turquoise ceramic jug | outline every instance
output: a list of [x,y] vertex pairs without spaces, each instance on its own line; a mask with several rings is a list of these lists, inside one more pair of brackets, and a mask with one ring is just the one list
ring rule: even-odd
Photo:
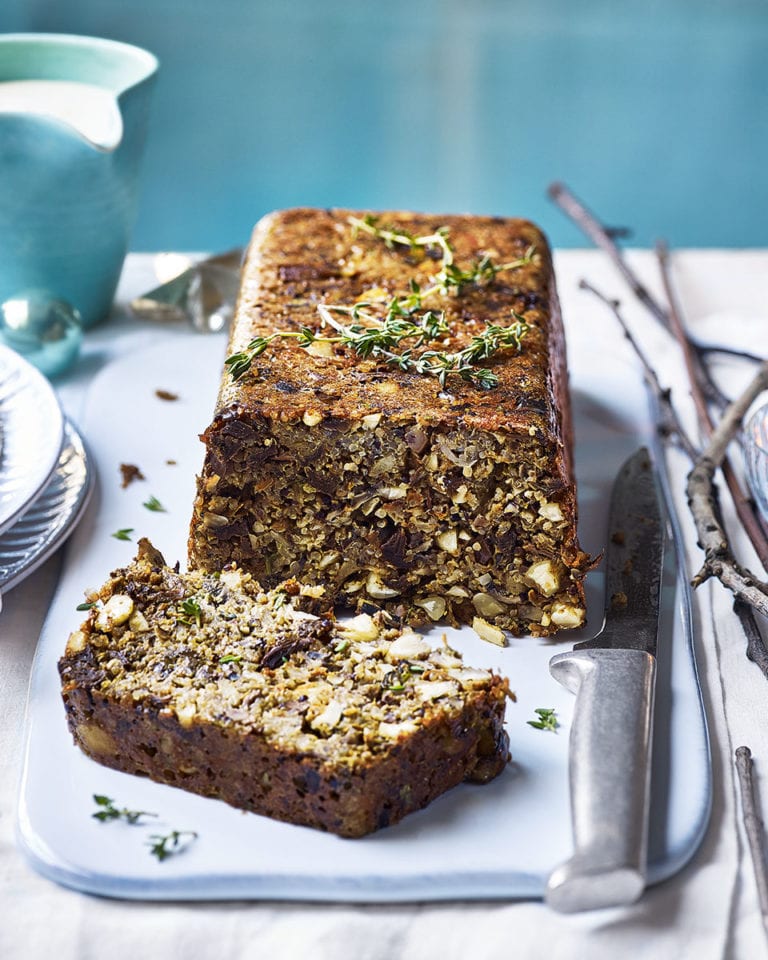
[[[135,211],[139,165],[146,133],[150,95],[158,65],[155,56],[137,47],[103,39],[53,34],[0,34],[0,302],[40,290],[77,308],[86,327],[103,318],[109,312],[127,249]],[[67,81],[99,88],[112,114],[109,136],[92,135],[86,123],[69,121],[66,101],[55,110],[44,97],[29,107],[4,100],[1,92],[36,86],[18,81]],[[47,85],[37,84],[39,93]]]

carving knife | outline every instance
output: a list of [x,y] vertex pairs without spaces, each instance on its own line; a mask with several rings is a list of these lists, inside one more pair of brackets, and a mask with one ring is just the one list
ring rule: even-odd
[[606,597],[604,627],[596,639],[575,644],[573,650],[556,655],[550,661],[551,675],[577,696],[569,741],[569,777],[574,851],[571,858],[551,872],[544,900],[559,912],[573,912],[632,903],[642,895],[645,885],[656,650],[665,537],[661,493],[649,453],[643,447],[625,462],[616,477],[611,498],[605,562]]

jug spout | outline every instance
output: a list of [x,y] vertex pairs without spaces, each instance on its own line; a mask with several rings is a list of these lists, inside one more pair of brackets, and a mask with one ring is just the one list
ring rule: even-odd
[[33,117],[58,124],[96,150],[110,152],[115,151],[123,139],[123,120],[116,96],[112,91],[94,84],[68,80],[14,80],[0,82],[0,117],[5,116]]
[[56,124],[96,149],[105,152],[115,151],[128,134],[123,103],[141,96],[158,69],[157,59],[148,51],[115,41],[58,34],[0,34],[0,116],[26,116]]

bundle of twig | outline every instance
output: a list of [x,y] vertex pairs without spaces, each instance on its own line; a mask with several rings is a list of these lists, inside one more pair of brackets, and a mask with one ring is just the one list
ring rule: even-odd
[[[686,488],[690,511],[704,555],[703,564],[691,581],[694,588],[714,576],[735,595],[734,610],[745,634],[747,655],[768,679],[768,655],[754,612],[768,617],[768,585],[737,561],[724,526],[714,477],[719,467],[727,484],[737,516],[764,569],[768,571],[768,540],[753,501],[745,494],[726,453],[749,407],[762,391],[768,389],[768,360],[723,347],[718,352],[743,356],[760,365],[745,391],[731,403],[721,394],[709,372],[706,361],[707,351],[695,345],[686,330],[672,283],[667,246],[659,243],[656,250],[669,308],[660,305],[628,265],[616,242],[617,231],[605,226],[562,184],[553,184],[548,191],[551,198],[613,262],[637,299],[664,328],[674,336],[682,351],[703,443],[700,447],[687,434],[673,404],[670,391],[663,388],[654,369],[621,314],[619,302],[606,297],[583,279],[580,285],[600,298],[613,312],[642,365],[647,383],[655,396],[659,419],[657,427],[663,440],[676,443],[693,462]],[[743,820],[753,864],[764,929],[768,932],[768,863],[765,850],[765,838],[752,768],[752,754],[748,747],[740,746],[734,755],[741,792]],[[714,420],[712,409],[718,413],[718,423]]]
[[[605,251],[642,305],[675,339],[681,349],[704,445],[694,443],[683,428],[669,392],[663,389],[655,372],[622,316],[619,303],[604,296],[585,280],[581,286],[601,298],[612,310],[642,364],[649,386],[655,393],[662,420],[658,426],[665,440],[677,443],[690,457],[693,465],[686,484],[691,513],[704,554],[702,567],[691,580],[695,587],[712,577],[719,579],[749,609],[740,611],[741,621],[749,624],[747,652],[768,677],[768,657],[751,610],[768,617],[768,583],[753,574],[736,559],[722,520],[715,483],[715,473],[721,468],[738,518],[763,566],[768,571],[768,541],[752,500],[744,491],[727,454],[728,447],[738,432],[745,414],[756,397],[768,387],[768,362],[756,356],[724,347],[717,347],[718,352],[744,357],[759,364],[757,372],[744,393],[731,404],[718,388],[706,365],[706,351],[693,341],[686,330],[672,281],[667,246],[660,242],[656,250],[668,304],[666,308],[658,302],[628,264],[616,242],[617,231],[604,225],[561,183],[549,187],[549,195],[598,247]],[[713,409],[719,418],[716,426]]]

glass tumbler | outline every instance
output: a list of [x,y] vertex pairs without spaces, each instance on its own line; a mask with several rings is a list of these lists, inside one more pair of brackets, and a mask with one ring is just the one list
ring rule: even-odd
[[768,402],[755,410],[748,419],[743,430],[745,464],[748,484],[755,502],[764,520],[768,523]]

